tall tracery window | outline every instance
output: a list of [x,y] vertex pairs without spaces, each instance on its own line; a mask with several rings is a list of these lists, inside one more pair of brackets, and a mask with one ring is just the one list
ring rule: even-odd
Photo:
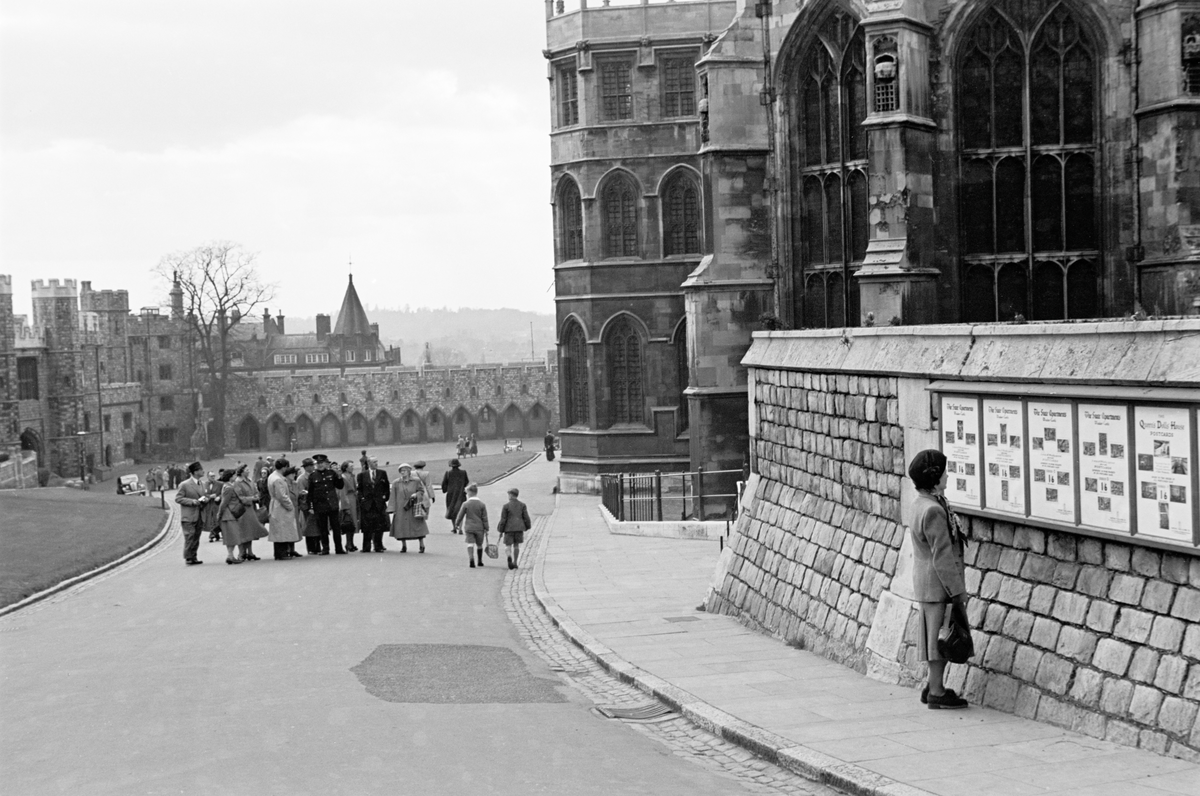
[[1018,315],[1038,320],[1094,317],[1100,313],[1099,270],[1096,104],[1097,83],[1095,49],[1067,6],[1053,0],[1001,0],[982,15],[966,36],[959,57],[958,115],[961,179],[960,195],[963,321],[1010,320]]
[[862,124],[867,114],[864,35],[856,20],[839,10],[826,19],[801,59],[792,110],[792,195],[799,208],[793,228],[794,313],[800,326],[813,328],[857,325],[858,289],[852,274],[864,260],[869,236],[866,181],[867,134]]
[[555,71],[558,106],[558,127],[575,126],[579,122],[578,105],[578,74],[574,60],[558,64]]
[[644,366],[641,338],[627,317],[620,317],[613,322],[604,339],[607,356],[607,367],[610,395],[610,424],[644,423]]
[[559,190],[557,205],[558,219],[559,261],[583,259],[583,230],[581,197],[577,184],[571,178],[565,178]]
[[695,182],[684,173],[676,173],[668,182],[662,192],[663,238],[664,256],[700,253],[699,193]]
[[638,256],[638,217],[637,208],[638,192],[632,180],[618,174],[607,181],[601,191],[601,221],[603,229],[604,255],[608,257]]
[[564,356],[563,364],[564,384],[563,407],[566,426],[589,425],[589,416],[587,345],[583,330],[577,323],[570,323],[563,342]]
[[602,117],[604,121],[632,120],[632,76],[633,68],[632,61],[628,59],[606,59],[599,63]]

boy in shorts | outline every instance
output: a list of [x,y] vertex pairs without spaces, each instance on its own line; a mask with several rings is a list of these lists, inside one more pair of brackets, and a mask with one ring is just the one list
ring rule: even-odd
[[502,535],[507,555],[509,568],[514,569],[518,568],[519,549],[524,540],[524,532],[532,527],[526,505],[518,499],[519,491],[516,487],[508,490],[509,500],[502,508],[497,528],[498,533]]
[[474,482],[466,487],[467,499],[459,510],[455,523],[456,529],[465,535],[468,549],[469,567],[483,566],[483,551],[486,535],[489,529],[486,505],[477,495],[479,487]]

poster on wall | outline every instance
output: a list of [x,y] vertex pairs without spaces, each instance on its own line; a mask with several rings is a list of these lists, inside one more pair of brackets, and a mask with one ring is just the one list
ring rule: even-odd
[[955,395],[943,395],[941,399],[941,450],[947,458],[947,470],[948,474],[945,497],[951,503],[967,507],[981,508],[980,447],[978,438],[979,420],[979,402],[978,398]]
[[1193,502],[1191,470],[1192,463],[1190,414],[1186,408],[1140,406],[1135,409],[1135,442],[1138,534],[1188,543],[1193,541]]
[[1081,487],[1080,496],[1081,521],[1084,525],[1126,533],[1131,533],[1131,503],[1129,477],[1129,458],[1132,454],[1128,444],[1128,407],[1117,405],[1079,404],[1078,409],[1078,437]]
[[1030,479],[1030,515],[1048,520],[1074,524],[1076,508],[1074,479],[1076,448],[1071,403],[1029,401],[1028,407],[1028,436]]
[[[984,473],[986,496],[986,508],[1021,515],[1025,514],[1024,434],[1022,408],[1020,401],[1002,400],[985,400],[983,404],[984,464]],[[1068,482],[1063,488],[1071,487]]]

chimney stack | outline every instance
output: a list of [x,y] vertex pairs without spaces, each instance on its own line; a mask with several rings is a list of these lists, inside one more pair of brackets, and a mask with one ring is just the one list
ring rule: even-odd
[[331,317],[327,314],[317,314],[316,319],[316,332],[318,342],[324,342],[329,335],[331,330]]
[[281,335],[285,334],[285,316],[281,313],[276,316],[276,321],[278,332]]

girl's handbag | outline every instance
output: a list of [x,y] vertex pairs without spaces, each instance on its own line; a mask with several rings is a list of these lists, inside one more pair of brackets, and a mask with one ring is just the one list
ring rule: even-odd
[[498,546],[490,542],[490,534],[485,536],[485,552],[488,557],[492,559],[497,559],[499,555]]
[[973,642],[965,610],[960,603],[954,602],[951,607],[949,629],[947,633],[938,639],[938,652],[940,657],[952,663],[965,664],[975,653]]
[[269,523],[270,517],[269,509],[265,506],[260,505],[256,507],[256,516],[260,524],[265,525]]

